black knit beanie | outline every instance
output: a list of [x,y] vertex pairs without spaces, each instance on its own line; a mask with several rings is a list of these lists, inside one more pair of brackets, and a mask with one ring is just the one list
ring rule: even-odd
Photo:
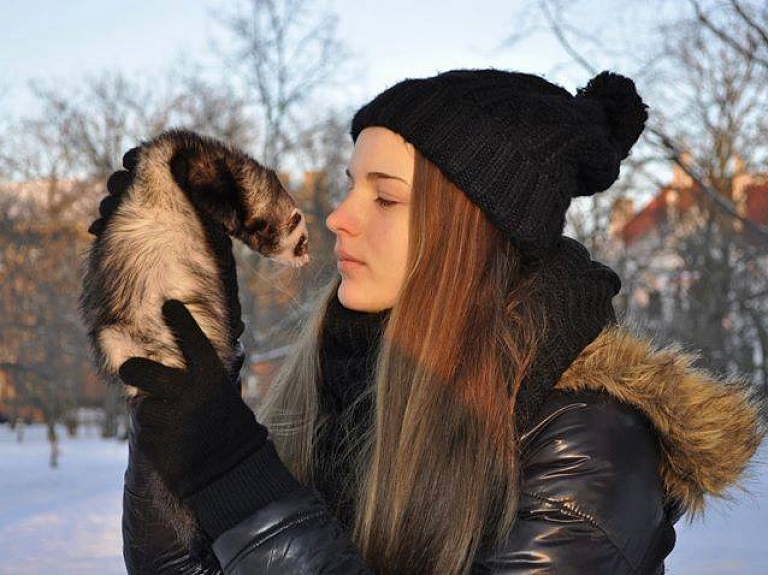
[[588,196],[606,189],[619,177],[619,166],[641,134],[647,117],[646,106],[639,97],[632,79],[606,71],[599,73],[574,95],[536,75],[492,69],[458,69],[421,79],[406,79],[385,90],[355,114],[350,132],[354,142],[363,129],[370,126],[382,126],[398,133],[438,167],[446,177],[459,187],[524,254],[541,255],[549,251],[564,229],[566,212],[573,197]]

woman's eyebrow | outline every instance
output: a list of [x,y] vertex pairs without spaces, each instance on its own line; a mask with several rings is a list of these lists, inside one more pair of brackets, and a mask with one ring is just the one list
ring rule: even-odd
[[[410,186],[410,184],[405,180],[399,177],[381,172],[374,171],[367,173],[366,178],[370,181],[378,179],[394,179],[402,182]],[[354,180],[348,168],[344,170],[346,175],[349,179]]]

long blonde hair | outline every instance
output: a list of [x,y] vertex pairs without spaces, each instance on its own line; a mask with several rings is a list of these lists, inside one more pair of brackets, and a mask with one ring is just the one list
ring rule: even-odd
[[[535,291],[543,288],[535,277],[523,275],[518,251],[483,214],[439,169],[416,150],[406,277],[383,332],[372,390],[375,409],[371,430],[354,443],[352,469],[359,469],[354,524],[350,535],[375,573],[468,574],[473,558],[480,547],[503,540],[512,528],[517,514],[518,454],[514,417],[515,396],[533,360],[545,327],[543,311],[535,305]],[[319,293],[316,306],[258,408],[258,418],[270,429],[279,455],[301,482],[313,486],[312,458],[315,433],[323,419],[317,399],[320,380],[319,342],[327,307],[340,282],[337,277]]]

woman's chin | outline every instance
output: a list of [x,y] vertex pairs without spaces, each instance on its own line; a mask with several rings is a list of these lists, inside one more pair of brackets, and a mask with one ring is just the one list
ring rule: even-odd
[[337,291],[338,298],[341,304],[348,309],[363,312],[376,312],[392,307],[387,302],[383,301],[379,298],[371,297],[371,290],[361,285],[354,285],[359,282],[342,277],[342,280]]
[[337,294],[340,302],[345,308],[359,311],[363,311],[360,306],[365,307],[366,302],[365,298],[361,298],[358,292],[357,286],[352,285],[354,282],[342,276],[342,280],[338,288]]

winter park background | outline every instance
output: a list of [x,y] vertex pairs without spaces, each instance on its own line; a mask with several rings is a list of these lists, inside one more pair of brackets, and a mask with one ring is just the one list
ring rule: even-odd
[[[0,575],[119,575],[125,573],[121,552],[120,518],[123,474],[127,459],[127,445],[121,441],[101,439],[93,428],[76,439],[67,439],[62,428],[60,468],[48,468],[49,447],[43,426],[35,425],[25,431],[23,444],[17,443],[16,435],[5,426],[0,426]],[[763,575],[768,561],[768,553],[765,548],[765,534],[768,527],[768,480],[765,476],[753,485],[754,497],[729,508],[719,504],[705,523],[681,524],[677,526],[678,544],[666,561],[669,575],[696,575],[721,574]],[[764,462],[768,453],[764,450],[760,458]]]
[[[625,163],[619,181],[605,193],[574,201],[565,230],[621,275],[623,288],[614,301],[618,316],[645,326],[660,341],[700,351],[702,368],[747,379],[764,394],[768,388],[768,113],[768,4],[763,0],[522,0],[424,1],[400,0],[134,0],[129,6],[98,0],[72,2],[0,0],[0,575],[108,575],[125,573],[121,552],[120,514],[127,445],[121,440],[123,407],[117,396],[98,382],[76,306],[81,275],[77,260],[92,239],[86,231],[105,192],[105,182],[125,151],[169,126],[183,126],[230,141],[277,170],[307,216],[313,253],[312,273],[291,271],[235,246],[248,357],[243,368],[245,399],[253,406],[286,353],[315,288],[336,272],[332,237],[323,220],[345,193],[344,169],[350,152],[349,121],[359,105],[394,82],[450,69],[492,67],[540,74],[573,92],[597,71],[610,69],[632,77],[650,108],[649,126]],[[713,502],[703,522],[677,524],[678,543],[666,563],[670,575],[768,573],[768,446],[761,447],[747,495],[736,493],[733,503]],[[5,419],[29,419],[21,440]],[[58,440],[57,467],[50,467],[49,433]],[[99,424],[86,424],[94,413]]]

